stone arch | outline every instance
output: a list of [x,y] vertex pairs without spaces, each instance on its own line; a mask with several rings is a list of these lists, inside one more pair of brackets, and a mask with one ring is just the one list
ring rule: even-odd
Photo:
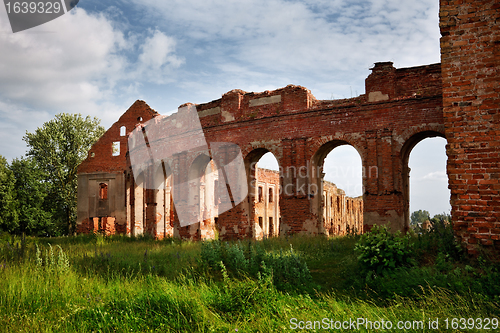
[[[308,171],[310,188],[309,193],[311,211],[318,219],[318,233],[327,235],[336,234],[343,229],[338,225],[333,223],[333,219],[327,218],[326,209],[331,203],[329,208],[340,213],[340,216],[346,216],[347,210],[347,206],[352,204],[347,199],[344,203],[344,198],[337,197],[334,203],[332,198],[325,194],[325,190],[324,178],[325,174],[323,168],[325,159],[329,153],[338,147],[347,145],[353,147],[360,157],[362,165],[364,167],[364,160],[359,148],[345,140],[334,139],[323,143],[315,152],[311,159],[311,166]],[[363,187],[365,180],[363,176]]]
[[402,185],[403,210],[404,218],[405,228],[409,228],[410,218],[409,206],[410,200],[410,195],[409,178],[410,170],[408,165],[409,161],[410,154],[412,150],[417,144],[423,140],[428,138],[439,137],[446,139],[445,135],[441,131],[431,130],[423,130],[425,131],[416,132],[406,140],[402,146],[400,155],[401,157]]

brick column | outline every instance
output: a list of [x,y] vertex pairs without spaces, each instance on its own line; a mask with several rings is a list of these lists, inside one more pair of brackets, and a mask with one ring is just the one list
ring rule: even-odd
[[447,146],[449,186],[451,190],[452,217],[456,234],[466,245],[469,252],[473,254],[478,253],[475,244],[494,246],[500,251],[500,155],[500,86],[499,82],[500,76],[500,4],[497,0],[479,1],[465,0],[440,1],[441,52],[443,85],[443,101],[445,132],[448,142]]

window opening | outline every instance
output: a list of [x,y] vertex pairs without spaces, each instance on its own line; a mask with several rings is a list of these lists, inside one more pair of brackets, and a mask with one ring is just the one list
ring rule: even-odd
[[119,156],[120,154],[120,143],[118,140],[117,142],[113,142],[112,147],[112,156]]
[[102,200],[107,200],[108,196],[108,185],[106,183],[102,183],[98,186],[100,186],[99,191],[99,199]]

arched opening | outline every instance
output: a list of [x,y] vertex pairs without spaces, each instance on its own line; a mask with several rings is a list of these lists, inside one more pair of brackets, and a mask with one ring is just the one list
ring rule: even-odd
[[310,173],[311,180],[311,184],[316,184],[315,188],[322,194],[311,196],[311,204],[319,219],[319,232],[329,235],[344,235],[350,233],[363,233],[363,169],[361,157],[357,150],[347,142],[343,141],[331,141],[320,147],[313,158],[313,169]]
[[249,188],[250,218],[253,238],[259,239],[278,236],[280,228],[280,208],[279,204],[280,182],[280,170],[278,161],[274,155],[268,150],[263,148],[259,148],[247,155],[246,162]]
[[126,128],[125,126],[121,126],[120,129],[120,136],[126,136]]
[[403,173],[403,184],[405,204],[405,221],[407,226],[411,226],[411,213],[420,210],[429,212],[430,217],[443,213],[448,214],[451,209],[450,202],[450,191],[448,188],[448,180],[446,172],[447,155],[446,154],[446,144],[447,142],[442,133],[431,131],[427,131],[412,136],[405,144],[402,149]]
[[189,222],[189,232],[191,237],[206,239],[211,239],[215,237],[217,227],[215,223],[218,219],[219,201],[219,171],[213,160],[207,155],[201,153],[193,162],[190,167],[188,174],[188,193],[186,211],[181,211],[176,207],[178,214],[182,214],[184,217],[188,215]]

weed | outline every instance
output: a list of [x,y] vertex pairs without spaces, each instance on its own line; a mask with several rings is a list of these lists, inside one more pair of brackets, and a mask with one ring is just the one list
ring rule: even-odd
[[410,241],[410,235],[402,236],[399,231],[394,234],[390,233],[387,227],[383,226],[374,226],[370,232],[362,235],[358,243],[356,243],[355,250],[359,254],[358,259],[362,267],[368,271],[374,271],[378,274],[404,266],[412,264],[413,245]]

